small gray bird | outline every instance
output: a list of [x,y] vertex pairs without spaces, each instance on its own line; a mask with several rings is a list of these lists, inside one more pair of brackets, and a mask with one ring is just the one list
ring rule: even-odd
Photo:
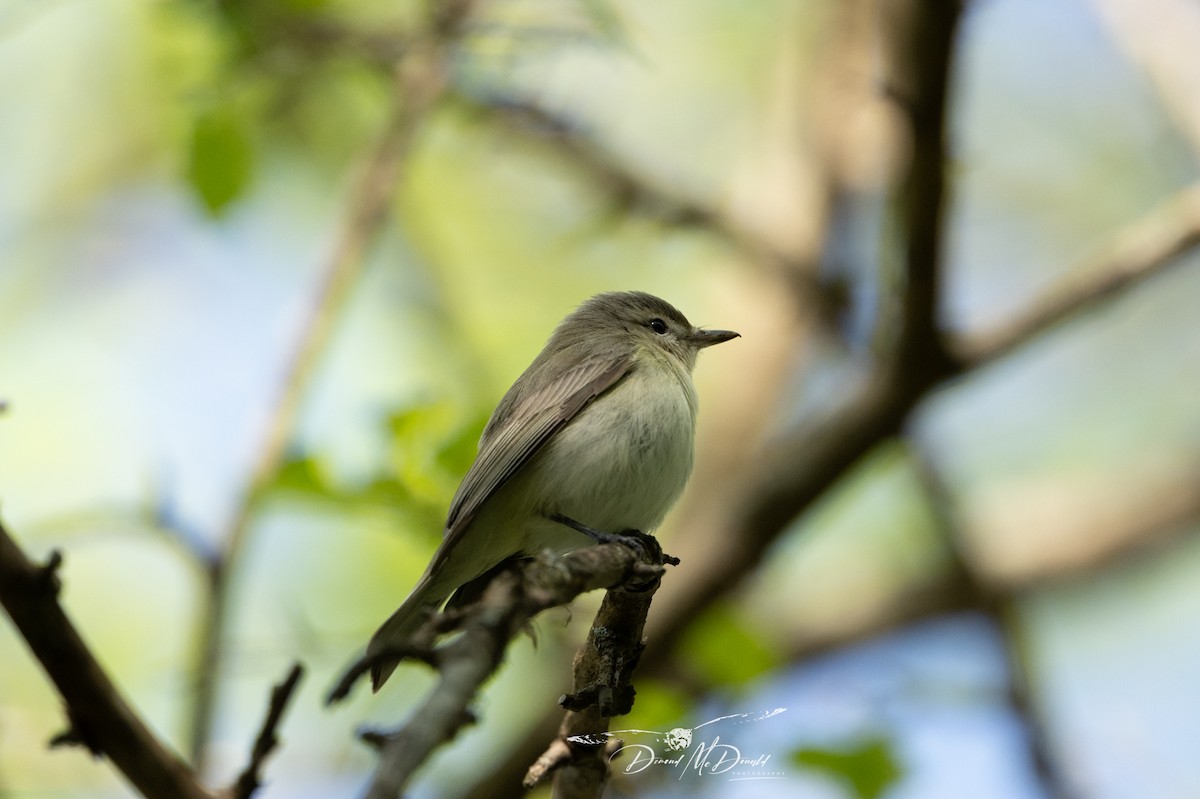
[[[476,458],[452,500],[441,545],[411,594],[373,636],[367,648],[368,658],[407,642],[421,625],[454,594],[509,558],[550,550],[563,552],[588,543],[578,528],[611,533],[655,530],[681,493],[692,470],[697,398],[691,375],[699,350],[739,336],[733,331],[695,329],[677,309],[661,299],[642,292],[612,292],[590,298],[560,323],[541,352],[504,396],[485,427]],[[378,690],[397,665],[385,661],[372,667],[373,690]]]

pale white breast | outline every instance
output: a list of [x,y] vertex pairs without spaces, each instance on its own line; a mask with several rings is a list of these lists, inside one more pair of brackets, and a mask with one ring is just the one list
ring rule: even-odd
[[530,465],[532,483],[538,486],[538,510],[544,514],[561,513],[599,531],[614,533],[633,528],[648,533],[657,527],[683,490],[692,469],[696,398],[690,375],[682,366],[664,357],[643,359],[618,385],[590,405],[550,441]]

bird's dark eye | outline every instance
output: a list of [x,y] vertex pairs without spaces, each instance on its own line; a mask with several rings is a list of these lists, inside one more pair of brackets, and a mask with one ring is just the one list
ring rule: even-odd
[[666,324],[661,318],[654,318],[647,323],[648,327],[655,333],[661,335],[666,333],[668,329]]

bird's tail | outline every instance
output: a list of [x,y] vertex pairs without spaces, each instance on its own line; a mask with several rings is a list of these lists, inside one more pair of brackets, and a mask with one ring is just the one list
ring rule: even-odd
[[[432,585],[428,579],[423,579],[404,602],[381,626],[372,637],[367,647],[367,657],[371,658],[390,649],[405,646],[426,621],[429,615],[440,607],[446,597],[432,595]],[[399,664],[399,659],[383,659],[371,667],[372,690],[376,693]]]

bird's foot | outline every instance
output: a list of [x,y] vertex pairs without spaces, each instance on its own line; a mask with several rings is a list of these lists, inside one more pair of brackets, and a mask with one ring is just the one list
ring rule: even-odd
[[[625,529],[618,533],[608,533],[594,529],[575,520],[560,514],[555,514],[550,517],[552,521],[562,524],[585,535],[600,544],[619,543],[632,547],[636,551],[643,562],[655,565],[669,564],[674,566],[679,564],[680,560],[663,552],[661,546],[655,537],[635,529]],[[634,586],[627,588],[632,591],[647,590],[653,583],[649,583],[644,586]]]

